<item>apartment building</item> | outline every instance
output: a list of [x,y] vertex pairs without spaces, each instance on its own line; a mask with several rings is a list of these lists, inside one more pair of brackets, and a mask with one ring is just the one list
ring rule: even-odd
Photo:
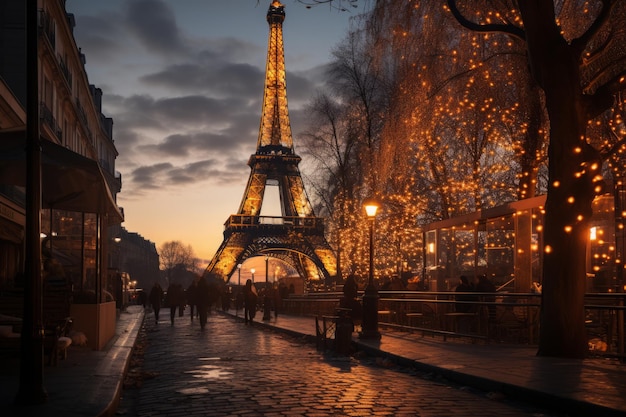
[[[74,16],[66,12],[64,0],[38,0],[38,22],[37,73],[39,125],[41,142],[42,204],[41,218],[42,258],[53,258],[62,264],[67,277],[74,285],[75,301],[91,304],[111,303],[114,293],[107,263],[111,246],[109,228],[123,222],[123,212],[116,202],[116,196],[121,190],[121,175],[115,171],[115,160],[118,155],[113,138],[113,120],[102,113],[102,90],[90,84],[85,68],[86,58],[77,45],[73,36]],[[3,0],[0,4],[0,289],[20,288],[24,270],[25,210],[26,131],[28,103],[27,93],[34,80],[28,80],[27,57],[35,52],[27,50],[26,0]],[[95,335],[97,345],[107,341]]]

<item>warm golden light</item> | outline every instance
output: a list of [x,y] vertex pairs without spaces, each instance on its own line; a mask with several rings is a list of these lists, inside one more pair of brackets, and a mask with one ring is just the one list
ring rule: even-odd
[[372,199],[368,199],[363,203],[367,216],[370,218],[374,218],[376,215],[379,207],[379,203],[376,200]]
[[597,239],[597,229],[596,227],[592,227],[591,229],[590,227],[590,240],[593,241]]

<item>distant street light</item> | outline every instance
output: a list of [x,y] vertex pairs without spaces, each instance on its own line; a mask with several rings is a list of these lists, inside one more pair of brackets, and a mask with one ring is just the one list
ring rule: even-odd
[[114,268],[119,272],[121,270],[120,266],[121,262],[120,263],[121,258],[120,243],[123,240],[119,237],[114,237],[113,240],[114,244],[113,249],[114,247],[114,256],[115,257],[111,256],[111,266]]
[[379,203],[373,199],[369,199],[364,202],[364,207],[370,224],[369,275],[368,284],[364,291],[363,302],[363,307],[362,330],[359,337],[363,339],[380,339],[381,335],[378,329],[378,299],[379,297],[377,289],[374,283],[374,224],[377,211],[379,207]]

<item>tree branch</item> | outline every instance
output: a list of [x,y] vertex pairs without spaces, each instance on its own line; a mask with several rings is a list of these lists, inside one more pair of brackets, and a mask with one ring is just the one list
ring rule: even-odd
[[614,137],[616,141],[610,148],[600,153],[602,160],[608,160],[611,156],[616,155],[621,148],[626,144],[626,136],[620,139],[618,135],[612,130],[608,128],[608,133]]
[[614,95],[619,92],[626,91],[626,69],[616,75],[596,90],[595,94],[588,96],[588,99],[586,103],[586,111],[588,119],[590,120],[598,116],[612,106],[614,102]]
[[[506,33],[525,42],[526,38],[524,30],[512,24],[479,24],[469,20],[460,12],[456,4],[456,0],[447,0],[448,7],[455,18],[461,25],[473,31],[488,33],[495,32]],[[609,1],[611,0],[604,0]]]
[[602,8],[598,16],[593,23],[581,37],[574,39],[571,43],[572,48],[577,52],[579,56],[583,53],[589,43],[607,21],[611,14],[612,8],[617,4],[617,0],[602,0]]

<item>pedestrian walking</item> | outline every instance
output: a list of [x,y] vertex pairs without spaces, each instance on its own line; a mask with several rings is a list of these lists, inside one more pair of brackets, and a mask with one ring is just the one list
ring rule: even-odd
[[187,302],[189,306],[190,310],[190,314],[191,322],[193,322],[194,318],[194,314],[199,313],[197,310],[197,291],[198,287],[199,279],[195,278],[192,282],[187,289],[186,294]]
[[155,315],[156,324],[159,320],[159,315],[163,298],[163,292],[162,288],[158,282],[155,282],[150,292],[149,297],[149,301],[151,305]]
[[179,284],[171,283],[168,288],[165,300],[165,305],[170,308],[170,317],[171,325],[174,325],[175,319],[176,310],[181,304],[181,299],[184,298],[184,294],[182,292],[182,286]]
[[252,323],[256,314],[258,295],[256,288],[252,283],[251,279],[247,279],[244,289],[244,324]]
[[201,277],[197,283],[195,290],[195,295],[196,305],[199,317],[200,325],[201,329],[204,330],[207,322],[208,313],[209,307],[211,303],[211,299],[210,288],[205,278]]

